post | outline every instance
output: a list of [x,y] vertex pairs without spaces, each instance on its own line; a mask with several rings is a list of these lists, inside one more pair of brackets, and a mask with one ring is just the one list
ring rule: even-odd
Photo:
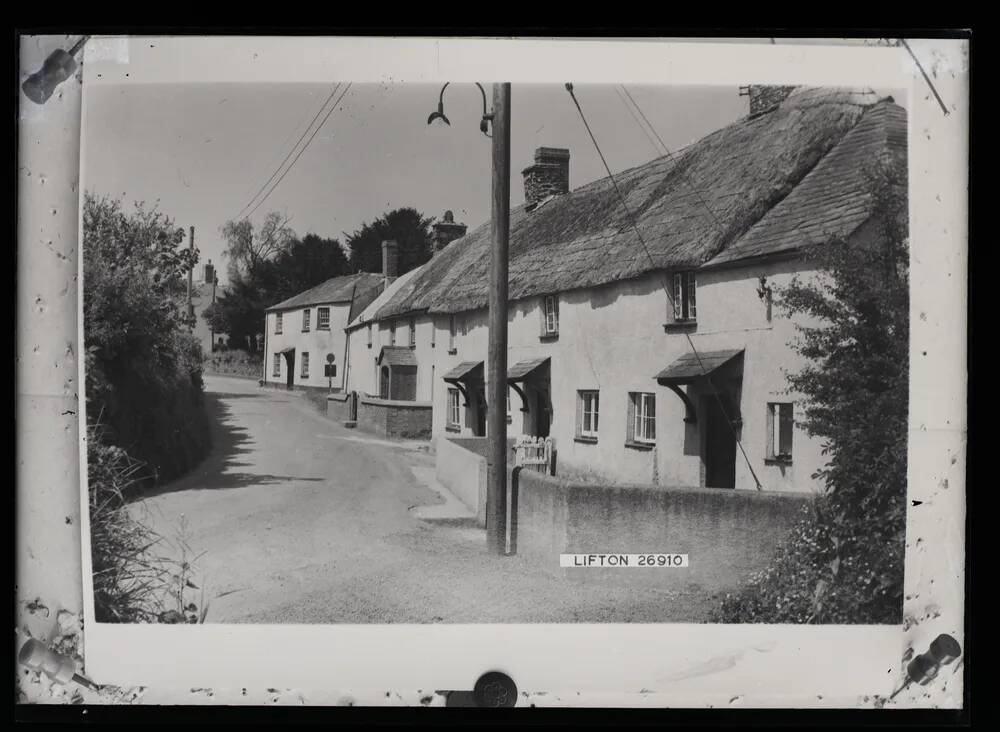
[[507,312],[510,176],[510,140],[511,88],[509,83],[493,84],[491,256],[489,300],[489,320],[488,377],[489,381],[488,422],[489,448],[487,498],[487,545],[490,553],[504,554],[506,541],[506,517],[502,511],[506,494],[506,412],[505,405],[507,385]]
[[[192,317],[194,312],[193,305],[193,265],[189,270],[187,278],[187,293],[188,317]],[[194,226],[191,226],[189,232],[189,249],[193,251],[194,249]]]

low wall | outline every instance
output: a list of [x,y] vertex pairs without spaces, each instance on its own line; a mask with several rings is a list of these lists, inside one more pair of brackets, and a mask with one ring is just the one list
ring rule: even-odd
[[327,405],[326,414],[329,419],[342,423],[349,422],[351,417],[350,412],[350,394],[346,392],[341,393],[332,393],[327,396]]
[[[751,574],[767,566],[782,539],[804,513],[814,496],[803,493],[767,493],[718,489],[635,486],[604,487],[566,481],[523,470],[519,477],[517,520],[517,553],[537,562],[540,566],[577,581],[610,581],[677,588],[689,584],[713,591],[727,589],[743,583]],[[559,568],[559,555],[563,553],[596,554],[687,553],[690,567],[665,569],[649,568]]]
[[442,436],[436,440],[435,458],[436,476],[439,482],[465,504],[471,511],[475,512],[478,526],[485,526],[486,508],[487,462],[485,457],[465,445],[470,440],[452,439]]
[[358,403],[357,427],[380,436],[416,439],[430,439],[432,426],[432,404],[428,402],[414,402],[378,399],[373,397],[359,396]]

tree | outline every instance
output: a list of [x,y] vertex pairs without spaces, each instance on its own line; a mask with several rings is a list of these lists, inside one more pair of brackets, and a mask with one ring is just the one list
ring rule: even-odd
[[350,267],[343,249],[338,240],[324,238],[314,234],[308,234],[301,240],[293,239],[272,258],[258,261],[251,277],[240,274],[231,280],[226,292],[211,306],[205,309],[203,316],[215,332],[226,333],[231,343],[241,344],[254,353],[257,349],[257,336],[263,333],[265,312],[268,307],[334,277],[350,273]]
[[807,280],[796,278],[778,294],[778,305],[790,315],[806,316],[811,324],[798,326],[799,338],[791,345],[808,360],[806,366],[788,376],[790,388],[804,397],[802,424],[807,433],[822,440],[828,462],[815,476],[823,479],[827,491],[781,549],[774,564],[735,595],[727,597],[716,620],[730,622],[898,623],[901,619],[905,530],[908,406],[909,301],[906,178],[903,166],[876,160],[867,173],[874,209],[871,241],[836,241],[812,248],[806,255],[818,264],[820,276]]
[[350,252],[350,263],[355,271],[382,272],[382,241],[387,240],[396,240],[398,248],[398,274],[401,275],[431,259],[432,249],[430,225],[434,219],[424,216],[414,208],[405,207],[392,210],[369,224],[362,224],[361,228],[347,236],[347,245]]
[[226,242],[226,255],[228,259],[228,275],[231,282],[243,278],[253,281],[261,265],[286,250],[295,237],[294,231],[287,226],[289,219],[276,212],[270,212],[265,217],[263,224],[255,230],[251,220],[229,221],[222,227],[222,234]]
[[183,246],[184,232],[168,217],[139,203],[130,214],[123,211],[122,202],[87,192],[83,208],[83,304],[87,416],[89,424],[101,423],[108,443],[123,447],[135,459],[145,463],[142,477],[158,476],[173,477],[189,467],[208,449],[208,424],[201,405],[201,348],[192,334],[185,301],[186,277],[197,261],[197,252]]

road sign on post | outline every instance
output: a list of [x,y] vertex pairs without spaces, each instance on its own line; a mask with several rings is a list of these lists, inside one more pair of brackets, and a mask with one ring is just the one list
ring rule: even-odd
[[328,379],[328,390],[332,393],[332,378],[336,376],[335,356],[331,353],[326,355],[325,375]]

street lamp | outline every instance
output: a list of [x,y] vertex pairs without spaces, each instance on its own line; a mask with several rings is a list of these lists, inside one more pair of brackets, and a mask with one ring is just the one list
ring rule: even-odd
[[[511,87],[509,83],[493,83],[493,112],[487,112],[485,89],[477,82],[483,101],[483,115],[480,125],[482,133],[492,139],[491,242],[491,257],[489,281],[489,340],[487,377],[489,381],[488,420],[487,546],[491,554],[506,554],[507,427],[505,403],[507,396],[507,336],[508,256],[510,221],[510,131]],[[437,110],[428,117],[429,125],[439,120],[450,126],[450,122],[444,113],[443,98],[447,83],[441,89]],[[491,122],[493,135],[488,133]]]
[[[428,116],[427,124],[430,125],[439,120],[445,124],[450,126],[450,121],[444,113],[443,101],[445,89],[449,86],[450,82],[446,82],[443,86],[440,92],[437,111]],[[492,137],[488,131],[489,122],[493,120],[494,115],[487,112],[487,104],[485,91],[481,84],[474,82],[481,92],[483,104],[483,115],[480,124],[480,131],[488,137]]]

